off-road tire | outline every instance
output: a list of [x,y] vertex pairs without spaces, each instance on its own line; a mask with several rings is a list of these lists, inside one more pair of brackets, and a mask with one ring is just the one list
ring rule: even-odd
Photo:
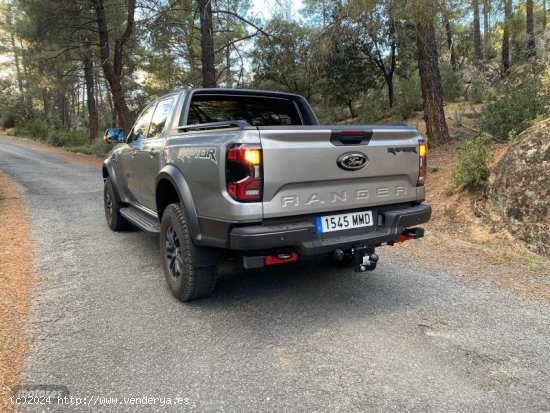
[[127,229],[132,225],[129,221],[120,214],[120,210],[122,206],[116,199],[110,178],[106,178],[104,185],[104,207],[106,219],[109,226],[113,231],[118,231]]
[[185,215],[181,205],[175,203],[167,206],[162,217],[160,233],[160,249],[165,277],[173,295],[181,301],[189,301],[210,295],[215,288],[218,272],[218,265],[197,267],[193,260],[193,255],[200,247],[195,246],[192,242]]

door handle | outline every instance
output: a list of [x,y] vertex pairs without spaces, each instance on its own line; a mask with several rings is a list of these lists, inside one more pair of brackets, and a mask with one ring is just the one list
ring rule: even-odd
[[153,149],[152,148],[149,152],[149,155],[152,157],[156,157],[159,153],[160,152]]
[[130,154],[131,157],[134,158],[136,157],[137,151],[133,150]]

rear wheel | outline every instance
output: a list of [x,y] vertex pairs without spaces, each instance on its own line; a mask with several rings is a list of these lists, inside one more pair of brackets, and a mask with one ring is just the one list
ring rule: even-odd
[[104,207],[106,219],[109,226],[113,231],[117,231],[127,229],[130,227],[131,223],[125,218],[120,214],[121,205],[116,199],[110,178],[106,178],[104,185]]
[[166,208],[162,217],[160,235],[160,247],[165,277],[174,296],[182,301],[189,301],[210,295],[215,288],[218,270],[218,264],[206,266],[197,266],[193,259],[200,248],[195,246],[192,242],[184,212],[180,204],[170,204]]

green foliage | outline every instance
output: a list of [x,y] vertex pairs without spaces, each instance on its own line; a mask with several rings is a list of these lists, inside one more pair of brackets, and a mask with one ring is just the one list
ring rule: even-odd
[[346,107],[344,118],[354,118],[358,116],[356,108],[358,99],[360,99],[362,93],[375,86],[376,81],[374,65],[364,59],[360,52],[360,39],[356,32],[347,27],[337,23],[326,29],[321,36],[318,49],[319,59],[318,67],[320,80],[319,85],[319,91],[323,97],[324,106],[331,106],[337,108]]
[[476,71],[472,76],[470,83],[467,89],[466,98],[474,103],[483,103],[487,99],[489,92],[489,86],[482,73]]
[[51,128],[47,123],[39,119],[34,119],[13,129],[13,135],[43,142],[56,147],[62,147],[68,151],[75,152],[103,157],[113,147],[98,138],[90,144],[88,135],[86,131],[78,130],[67,130]]
[[452,187],[448,187],[444,189],[444,195],[449,197],[453,195],[454,193],[454,188]]
[[278,18],[274,18],[269,23],[265,30],[272,34],[272,38],[260,37],[256,43],[256,47],[252,53],[252,64],[255,72],[254,87],[287,91],[301,94],[309,98],[317,91],[319,84],[319,54],[315,52],[318,44],[318,30],[304,27],[295,22],[291,22]]
[[376,89],[371,91],[363,97],[360,112],[360,118],[361,122],[366,124],[379,122],[383,118],[385,110],[387,106],[387,98],[384,92],[380,89]]
[[463,186],[470,189],[482,186],[489,175],[489,163],[491,159],[491,155],[490,150],[493,137],[483,134],[474,138],[464,140],[461,145],[458,152],[458,165],[453,174],[453,178],[455,186]]
[[64,148],[71,152],[75,152],[100,157],[104,157],[112,149],[112,145],[108,144],[101,140],[97,139],[90,144]]
[[529,80],[520,85],[505,84],[499,92],[499,99],[486,103],[482,111],[481,130],[503,140],[511,139],[531,125],[532,121],[539,116],[548,114],[548,105],[550,102],[550,96],[544,92],[539,81],[535,80]]
[[463,85],[463,81],[459,71],[453,70],[448,64],[444,64],[440,66],[441,77],[442,79],[443,96],[445,102],[455,102],[460,99],[462,95]]
[[0,110],[0,126],[3,128],[12,128],[24,122],[28,119],[33,110],[19,97],[13,97],[10,99],[4,100]]
[[422,106],[423,102],[421,94],[420,79],[418,72],[414,71],[409,78],[400,78],[396,79],[396,102],[392,111],[399,119],[404,120],[408,119],[417,111],[422,110]]
[[62,147],[77,147],[82,146],[88,144],[89,138],[85,132],[81,131],[52,130],[50,134],[49,138],[47,142],[53,146]]
[[11,79],[4,78],[0,78],[0,127],[5,128],[12,128],[23,122],[31,116],[33,110],[29,106],[19,94],[14,83]]
[[50,127],[47,123],[40,119],[33,119],[21,125],[16,126],[14,132],[16,136],[27,138],[44,142],[48,140]]

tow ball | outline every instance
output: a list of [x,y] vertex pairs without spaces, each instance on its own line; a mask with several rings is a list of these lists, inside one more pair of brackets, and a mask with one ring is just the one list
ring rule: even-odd
[[355,247],[353,251],[354,257],[354,272],[360,272],[373,271],[376,267],[379,259],[378,255],[374,253],[374,248],[372,247],[368,248],[364,246],[359,247]]

